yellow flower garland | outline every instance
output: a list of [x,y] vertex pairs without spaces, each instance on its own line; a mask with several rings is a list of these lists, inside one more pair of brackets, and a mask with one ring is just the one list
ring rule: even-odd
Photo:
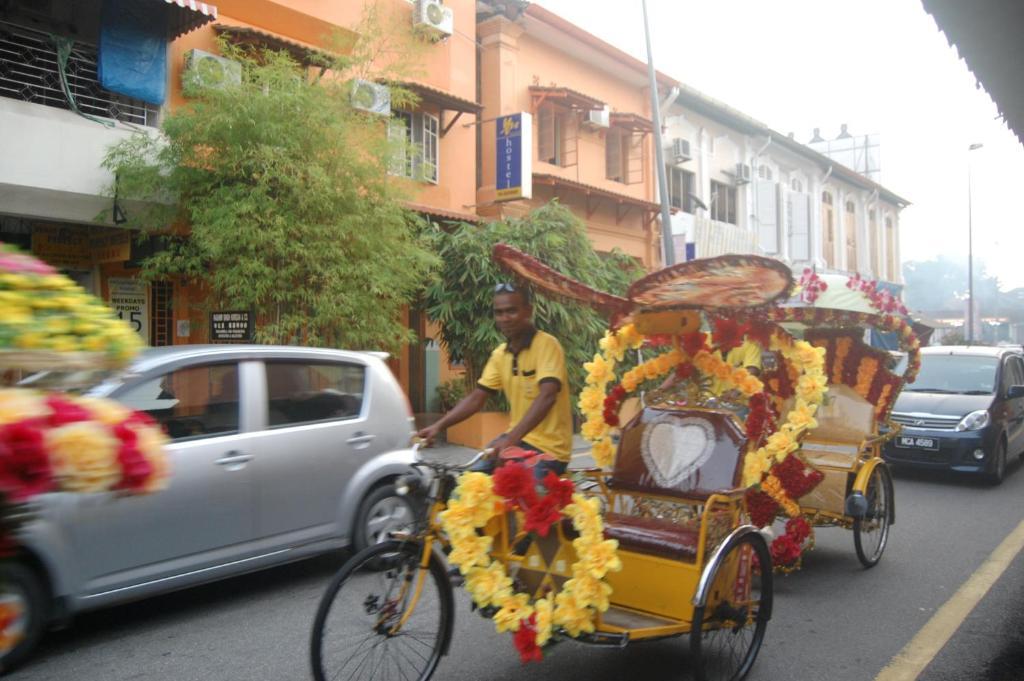
[[563,515],[570,518],[579,537],[572,541],[578,560],[571,566],[573,577],[565,582],[562,588],[531,604],[529,594],[513,591],[512,581],[507,574],[504,564],[491,558],[492,537],[479,535],[477,530],[486,526],[491,519],[505,512],[504,500],[493,491],[493,478],[485,473],[467,472],[462,474],[446,510],[439,515],[441,524],[453,547],[448,560],[466,576],[466,589],[479,607],[498,607],[493,619],[498,632],[518,631],[523,621],[535,614],[536,644],[541,647],[550,639],[554,626],[562,627],[569,635],[576,637],[582,632],[593,632],[595,613],[607,611],[611,587],[604,580],[606,573],[621,570],[622,564],[617,554],[618,541],[604,539],[599,500],[573,493],[572,502],[562,510]]
[[[799,506],[787,496],[779,481],[769,473],[774,464],[782,461],[792,452],[797,450],[803,433],[818,426],[815,416],[828,388],[828,379],[824,372],[825,348],[819,348],[806,341],[796,340],[784,333],[774,333],[770,340],[770,348],[779,352],[795,370],[795,403],[788,413],[786,422],[756,450],[747,454],[744,461],[743,484],[747,487],[758,485],[778,503],[790,517],[799,515]],[[606,335],[600,345],[602,352],[595,355],[593,361],[584,365],[587,371],[586,386],[581,393],[579,406],[586,419],[581,429],[583,436],[593,443],[592,455],[598,466],[605,468],[613,465],[615,452],[612,428],[605,422],[603,408],[608,383],[615,379],[614,365],[623,358],[626,350],[639,348],[645,338],[631,324]],[[764,383],[742,368],[734,368],[722,358],[721,353],[699,350],[692,358],[693,365],[705,375],[715,377],[726,390],[737,389],[748,398],[764,390]],[[640,365],[623,375],[620,386],[628,393],[633,392],[641,383],[667,373],[688,356],[681,350],[676,348]]]

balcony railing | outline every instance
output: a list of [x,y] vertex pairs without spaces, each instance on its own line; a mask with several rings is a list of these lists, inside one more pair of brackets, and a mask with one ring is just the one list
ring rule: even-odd
[[[72,109],[61,84],[56,47],[48,33],[6,22],[0,22],[0,96],[68,110]],[[122,122],[155,127],[158,123],[160,107],[108,91],[100,86],[97,73],[97,48],[77,41],[73,46],[66,67],[68,87],[80,111],[89,115],[112,119]]]

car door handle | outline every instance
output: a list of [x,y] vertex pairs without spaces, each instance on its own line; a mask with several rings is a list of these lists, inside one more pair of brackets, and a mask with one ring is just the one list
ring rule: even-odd
[[360,445],[364,447],[368,445],[373,440],[375,436],[371,434],[366,434],[358,431],[354,436],[346,440],[346,443],[361,449]]
[[217,464],[222,466],[229,470],[238,470],[242,468],[253,458],[251,454],[246,454],[235,451],[231,451],[225,456],[216,460]]

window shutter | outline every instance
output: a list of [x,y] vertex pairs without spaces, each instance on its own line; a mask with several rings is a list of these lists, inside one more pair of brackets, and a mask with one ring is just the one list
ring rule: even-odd
[[622,146],[621,131],[617,130],[609,130],[606,136],[606,178],[620,182],[624,181],[622,174]]
[[408,131],[405,116],[397,115],[388,120],[388,138],[394,145],[393,155],[389,164],[389,173],[400,176],[408,176],[409,172],[407,161],[408,150]]
[[809,221],[809,205],[810,195],[793,191],[788,197],[790,225],[789,223],[790,255],[791,259],[795,261],[810,260]]
[[438,118],[429,114],[422,114],[423,132],[423,179],[433,182],[437,182],[438,178],[438,137],[439,123]]
[[775,253],[779,252],[776,189],[776,184],[772,182],[757,182],[754,187],[757,194],[757,211],[759,244],[762,251],[766,253]]
[[538,113],[538,156],[539,160],[547,163],[554,163],[555,159],[554,116],[552,108],[548,106],[542,106]]

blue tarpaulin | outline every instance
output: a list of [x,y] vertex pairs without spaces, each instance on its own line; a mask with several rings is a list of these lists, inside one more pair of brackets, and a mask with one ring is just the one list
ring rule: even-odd
[[99,56],[98,73],[101,86],[108,90],[157,105],[163,104],[166,97],[167,61],[166,17],[160,3],[131,0],[104,0],[99,42]]

